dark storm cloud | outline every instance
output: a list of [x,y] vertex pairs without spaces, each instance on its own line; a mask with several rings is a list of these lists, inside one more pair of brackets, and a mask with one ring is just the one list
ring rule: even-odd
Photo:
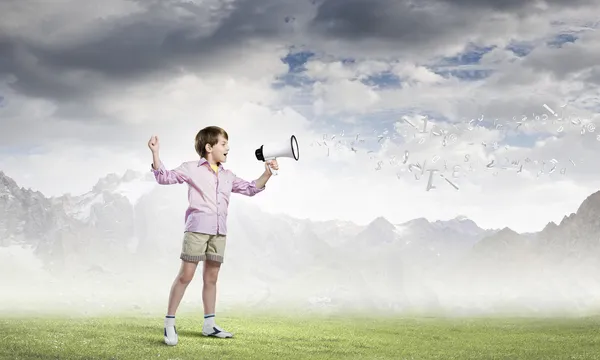
[[[101,20],[100,28],[94,37],[83,43],[45,46],[35,39],[27,39],[14,34],[0,38],[0,73],[14,74],[18,80],[14,85],[15,90],[30,96],[46,96],[61,101],[76,98],[84,98],[103,90],[101,84],[94,83],[100,79],[114,83],[131,81],[147,75],[164,76],[182,67],[201,67],[205,61],[212,61],[219,56],[220,52],[241,47],[246,40],[260,38],[267,39],[281,35],[289,26],[285,21],[285,3],[272,1],[243,1],[230,11],[220,11],[208,10],[190,3],[167,2],[139,2],[146,6],[145,11],[113,20]],[[76,70],[85,70],[101,76],[78,81],[68,80],[67,73]],[[23,57],[35,58],[35,64],[24,62]]]
[[[441,3],[446,3],[455,6],[466,8],[480,8],[501,11],[515,12],[530,11],[534,10],[537,6],[536,1],[530,0],[436,0]],[[542,2],[549,6],[560,7],[574,7],[579,6],[592,5],[596,3],[596,0],[544,0]]]
[[[80,96],[85,96],[87,92],[82,87],[75,84],[71,84],[62,77],[59,69],[48,67],[47,59],[38,57],[39,52],[25,44],[10,38],[0,38],[0,74],[10,74],[16,76],[17,80],[12,86],[18,92],[34,97],[44,97],[48,96],[59,99],[75,95]],[[36,59],[35,63],[26,59]]]
[[441,14],[437,7],[417,7],[406,1],[378,0],[325,0],[319,7],[316,15],[312,21],[310,29],[325,37],[349,40],[362,40],[366,39],[381,40],[390,40],[405,45],[419,45],[436,42],[471,25],[466,20],[468,14],[462,13],[449,9],[450,13]]
[[[176,28],[167,23],[154,23],[137,18],[133,18],[124,23],[107,26],[106,32],[100,37],[78,45],[63,47],[45,47],[24,41],[20,43],[13,39],[4,40],[2,45],[6,60],[2,62],[0,71],[14,74],[18,80],[14,87],[20,92],[32,96],[48,95],[58,100],[62,100],[74,97],[86,97],[96,90],[93,86],[94,81],[88,82],[83,81],[69,84],[65,79],[66,72],[77,70],[85,70],[100,74],[116,82],[137,77],[157,70],[168,71],[171,65],[176,65],[186,53],[198,52],[205,40],[197,37],[190,39],[191,31],[186,28]],[[38,60],[35,68],[19,60],[19,52],[33,57]],[[182,43],[193,44],[196,50],[182,51],[185,47]],[[211,48],[205,45],[207,52]]]
[[[528,7],[529,1],[431,0],[407,1],[393,0],[305,0],[240,0],[228,5],[224,2],[200,6],[188,1],[160,1],[135,1],[142,7],[142,11],[119,17],[96,19],[90,25],[96,29],[87,41],[68,41],[50,44],[15,33],[0,35],[0,74],[14,74],[18,81],[12,85],[17,91],[26,95],[73,103],[70,108],[58,109],[66,114],[77,112],[76,107],[92,97],[147,76],[167,78],[182,67],[196,70],[218,65],[227,53],[227,61],[238,61],[243,67],[243,54],[252,49],[244,46],[248,40],[273,41],[284,44],[290,41],[288,36],[318,48],[322,38],[351,44],[359,40],[371,39],[391,42],[397,50],[409,55],[414,49],[433,49],[446,42],[460,44],[479,28],[478,15],[491,15],[494,10],[509,10],[517,13]],[[21,25],[26,28],[30,25],[25,17]],[[92,75],[83,75],[78,70],[87,70]],[[364,49],[362,56],[369,56],[368,49]],[[286,17],[294,18],[291,22],[286,22]],[[556,4],[565,2],[553,0]]]
[[[102,86],[95,87],[95,77],[78,81],[68,80],[67,73],[74,70],[87,70],[101,75],[111,82],[128,81],[151,74],[167,74],[183,66],[202,67],[205,62],[214,63],[220,52],[239,48],[248,40],[276,40],[284,42],[293,29],[301,34],[298,39],[318,42],[320,37],[331,37],[351,41],[364,38],[391,39],[406,47],[405,51],[410,52],[410,46],[422,47],[452,38],[459,38],[474,27],[473,14],[460,5],[468,4],[470,0],[419,1],[415,7],[410,1],[386,0],[326,0],[321,3],[315,1],[269,0],[240,0],[227,7],[222,1],[213,5],[200,6],[188,1],[135,1],[143,10],[120,17],[94,20],[92,24],[96,29],[93,37],[84,42],[45,45],[37,39],[28,39],[18,34],[8,34],[0,39],[0,72],[14,74],[18,79],[15,88],[20,92],[34,96],[49,96],[58,100],[87,97],[102,90]],[[516,5],[523,2],[512,0],[508,2],[478,2],[478,8],[498,8],[497,3]],[[22,60],[23,55],[35,58],[35,66]],[[291,24],[285,21],[288,16],[295,19]],[[28,27],[27,19],[23,19],[23,26]]]
[[[394,44],[411,47],[439,43],[459,36],[464,37],[477,31],[480,24],[498,12],[513,14],[515,18],[523,18],[529,15],[541,15],[543,11],[535,7],[535,3],[530,0],[383,0],[325,0],[319,5],[317,14],[312,20],[309,30],[325,37],[343,39],[348,41],[369,39],[389,41]],[[593,5],[595,0],[549,0],[547,4],[557,7],[571,7],[583,5]]]

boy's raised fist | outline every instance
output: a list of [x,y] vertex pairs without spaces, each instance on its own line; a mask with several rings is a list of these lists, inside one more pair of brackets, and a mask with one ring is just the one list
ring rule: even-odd
[[148,144],[148,146],[152,152],[158,152],[159,148],[159,140],[157,136],[152,136],[149,141]]

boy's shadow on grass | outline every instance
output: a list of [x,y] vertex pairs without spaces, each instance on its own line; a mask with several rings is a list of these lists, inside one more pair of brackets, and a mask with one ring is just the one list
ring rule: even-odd
[[177,332],[179,337],[198,337],[208,339],[210,339],[211,338],[203,335],[202,336],[201,330],[193,331],[195,330],[178,330]]

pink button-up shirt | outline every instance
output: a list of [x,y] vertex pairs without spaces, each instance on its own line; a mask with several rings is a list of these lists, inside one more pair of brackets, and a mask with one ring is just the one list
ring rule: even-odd
[[227,235],[227,218],[229,201],[231,193],[237,193],[252,197],[266,188],[257,188],[254,180],[250,182],[240,178],[220,164],[216,173],[204,157],[198,161],[189,161],[172,170],[167,170],[161,162],[158,170],[151,168],[158,183],[163,185],[188,183],[188,197],[189,205],[185,214],[185,231],[197,232],[214,235],[216,234]]

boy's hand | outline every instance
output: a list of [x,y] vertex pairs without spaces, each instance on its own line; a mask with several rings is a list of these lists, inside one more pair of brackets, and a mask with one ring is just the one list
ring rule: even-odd
[[159,149],[159,140],[157,136],[152,136],[149,141],[148,144],[148,146],[153,153],[158,153]]
[[270,172],[270,168],[271,168],[275,170],[279,170],[279,167],[276,159],[274,159],[265,162],[265,166],[266,170]]

